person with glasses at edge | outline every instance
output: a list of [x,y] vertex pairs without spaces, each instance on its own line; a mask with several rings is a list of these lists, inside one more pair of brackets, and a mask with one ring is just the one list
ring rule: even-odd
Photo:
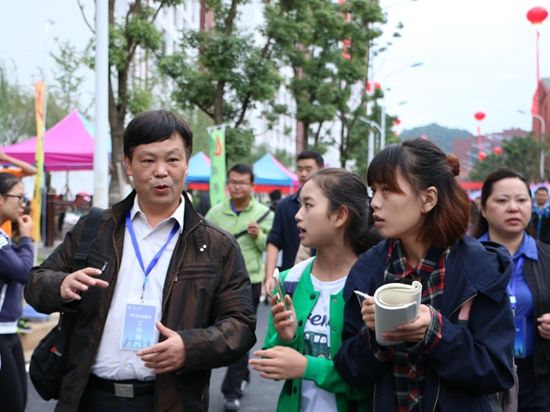
[[[245,261],[246,267],[250,278],[254,310],[257,311],[263,280],[263,272],[262,255],[265,250],[267,237],[273,222],[273,215],[268,206],[262,204],[252,197],[254,178],[253,170],[250,166],[243,164],[237,164],[230,168],[227,174],[227,192],[230,196],[225,201],[212,207],[205,217],[209,222],[219,226],[236,237]],[[222,392],[224,396],[224,408],[229,411],[235,411],[239,409],[243,390],[250,381],[250,372],[248,368],[248,354],[245,354],[228,367],[222,386]]]
[[[5,173],[11,174],[20,179],[24,177],[32,176],[36,174],[37,169],[30,164],[0,151],[0,163],[4,164],[8,163],[10,165],[0,168],[0,172]],[[12,223],[9,219],[1,225],[1,229],[11,237],[12,235]]]
[[[267,240],[265,268],[265,291],[270,297],[274,287],[273,273],[277,265],[278,252],[282,250],[282,260],[279,269],[282,271],[289,269],[295,265],[295,258],[300,246],[300,242],[299,231],[294,217],[300,208],[299,198],[300,192],[298,192],[290,195],[278,202],[272,227]],[[324,167],[324,159],[318,152],[307,150],[302,152],[297,156],[296,171],[300,186],[301,188],[306,183],[311,176]]]
[[17,221],[20,235],[18,243],[14,244],[6,233],[0,228],[0,401],[0,410],[19,412],[24,411],[27,400],[27,382],[24,356],[20,340],[17,331],[17,324],[22,311],[22,301],[23,287],[29,279],[34,258],[33,247],[31,237],[32,221],[29,215],[23,214],[24,187],[19,178],[11,174],[5,173],[0,173],[0,224],[9,221]]

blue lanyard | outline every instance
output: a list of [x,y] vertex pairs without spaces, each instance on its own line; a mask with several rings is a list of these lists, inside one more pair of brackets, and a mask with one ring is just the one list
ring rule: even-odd
[[145,289],[148,276],[154,267],[155,267],[164,251],[169,243],[178,231],[179,227],[177,223],[173,225],[167,240],[153,258],[146,269],[145,268],[140,250],[134,230],[129,211],[126,217],[126,225],[129,231],[135,253],[135,254],[145,276],[142,288],[142,293],[141,298],[143,301],[143,296]]
[[507,287],[507,292],[509,296],[513,311],[515,312],[517,304],[516,287],[516,280],[517,280],[516,276],[522,268],[524,263],[524,259],[523,255],[518,257],[517,261],[514,266],[514,270],[510,279],[509,283]]

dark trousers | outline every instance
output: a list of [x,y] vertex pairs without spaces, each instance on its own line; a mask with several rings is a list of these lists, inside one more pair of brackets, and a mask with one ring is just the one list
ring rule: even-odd
[[[113,384],[109,385],[107,381],[91,375],[89,381],[81,398],[78,411],[83,412],[151,412],[154,410],[154,389],[148,390],[145,393],[136,391],[135,396],[131,398],[116,396]],[[137,381],[120,381],[123,382],[135,382],[140,385]]]
[[[248,353],[233,363],[228,366],[226,374],[222,384],[222,392],[226,398],[237,399],[242,398],[241,382],[245,381],[250,382],[250,372],[248,368],[248,362],[249,358]],[[252,302],[254,307],[254,311],[257,312],[262,283],[256,283],[251,285],[252,297]]]
[[19,335],[15,334],[0,334],[0,411],[13,412],[20,412],[24,411],[27,401],[27,383],[24,357]]
[[534,371],[533,357],[528,357],[524,359],[515,359],[518,370],[519,391],[518,400],[518,412],[546,412],[550,411],[550,375],[536,377]]

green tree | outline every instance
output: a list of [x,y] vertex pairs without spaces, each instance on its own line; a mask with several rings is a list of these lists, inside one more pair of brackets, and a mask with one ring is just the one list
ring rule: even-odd
[[[238,28],[239,7],[249,2],[242,0],[223,1],[219,0],[204,0],[203,4],[214,14],[215,25],[209,31],[187,30],[183,33],[180,51],[160,59],[160,70],[173,79],[177,85],[174,98],[183,110],[192,110],[197,108],[207,115],[217,125],[226,123],[226,155],[229,164],[249,155],[254,139],[252,131],[245,114],[258,103],[268,101],[274,97],[281,81],[272,55],[273,41],[269,36],[263,39],[262,45],[258,45],[255,39],[260,31],[247,32]],[[199,51],[197,55],[192,55],[189,51]]]
[[[8,75],[5,68],[0,65],[0,145],[4,146],[12,144],[32,136],[36,136],[35,99],[34,89],[31,87],[25,87],[9,79],[17,77]],[[54,95],[47,98],[46,117],[46,129],[51,127],[64,117],[67,113],[62,108]]]
[[[469,174],[469,179],[473,181],[483,181],[488,174],[501,167],[509,167],[525,175],[531,181],[536,181],[540,180],[539,173],[539,165],[538,160],[540,155],[541,145],[531,136],[526,137],[515,137],[508,141],[503,142],[502,147],[503,150],[501,155],[491,154],[481,161],[477,162],[473,169]],[[537,162],[532,160],[537,158]]]
[[140,63],[151,53],[161,53],[163,49],[163,39],[161,31],[155,25],[155,21],[162,8],[180,4],[182,0],[159,0],[150,2],[138,0],[129,3],[125,1],[118,1],[127,6],[125,14],[120,17],[115,17],[115,10],[120,10],[115,0],[109,0],[109,69],[110,73],[109,84],[109,119],[112,144],[111,165],[110,198],[111,202],[119,200],[122,195],[122,184],[125,180],[123,165],[123,136],[127,113],[135,114],[150,108],[152,100],[152,89],[148,83],[131,85],[133,64],[138,56],[138,49],[142,52]]
[[21,138],[32,136],[36,131],[34,112],[34,105],[33,96],[31,90],[26,90],[21,86],[16,83],[11,83],[9,78],[14,78],[7,74],[6,69],[0,65],[0,146],[8,145],[16,142]]
[[50,91],[50,95],[53,95],[58,102],[61,109],[66,113],[76,109],[87,116],[89,107],[82,106],[81,91],[85,76],[83,70],[86,66],[84,63],[90,51],[91,43],[84,51],[80,51],[69,41],[61,41],[56,38],[56,43],[58,47],[57,53],[50,53],[56,65],[55,69],[53,70],[54,80],[51,84]]
[[[380,30],[373,29],[372,23],[380,22],[384,19],[376,1],[348,0],[342,5],[326,0],[298,0],[290,2],[281,0],[272,2],[266,6],[267,35],[275,40],[277,54],[283,63],[291,68],[293,73],[289,87],[296,101],[296,117],[304,126],[304,146],[312,146],[318,148],[334,142],[328,122],[332,122],[337,118],[341,123],[341,139],[340,150],[343,154],[345,164],[349,157],[349,152],[356,143],[351,141],[359,118],[364,115],[365,93],[360,93],[357,97],[357,88],[362,89],[360,82],[367,78],[369,43],[380,34]],[[348,48],[349,58],[343,58],[343,41],[349,44]],[[350,18],[345,18],[348,12]]]
[[213,125],[213,120],[203,112],[199,110],[195,110],[184,113],[185,120],[188,120],[191,129],[193,133],[193,152],[196,153],[200,151],[204,152],[208,157],[209,153],[209,138],[207,129]]

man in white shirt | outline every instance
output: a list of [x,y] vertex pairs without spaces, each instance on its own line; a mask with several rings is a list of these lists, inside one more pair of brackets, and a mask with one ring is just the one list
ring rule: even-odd
[[140,114],[129,123],[124,136],[124,160],[126,170],[135,190],[125,199],[103,213],[88,255],[88,267],[77,270],[71,266],[86,219],[82,220],[45,262],[33,271],[26,292],[26,299],[41,312],[62,311],[72,322],[65,376],[62,383],[57,410],[103,411],[206,411],[208,407],[208,386],[211,369],[229,364],[244,354],[254,343],[255,317],[251,302],[249,278],[237,243],[226,234],[205,222],[194,210],[189,200],[182,195],[192,146],[192,134],[184,120],[170,112],[159,110]]

